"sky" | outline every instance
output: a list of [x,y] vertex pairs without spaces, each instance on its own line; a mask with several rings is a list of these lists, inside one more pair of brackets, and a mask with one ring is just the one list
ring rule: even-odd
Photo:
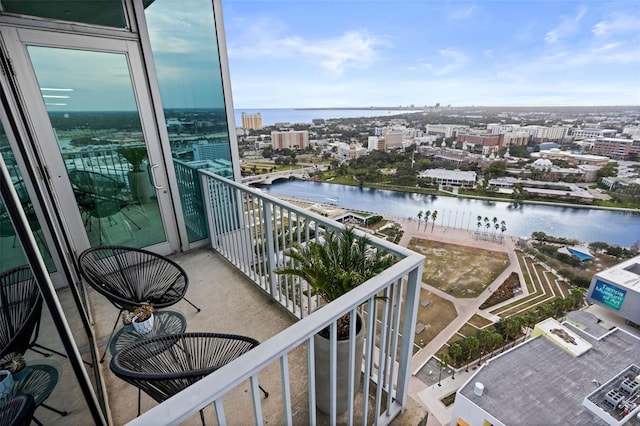
[[479,105],[496,106],[640,105],[640,1],[616,1],[598,0],[576,1],[537,0],[465,1],[420,0],[222,0],[223,12],[233,98],[235,108],[289,108],[446,105],[459,106]]

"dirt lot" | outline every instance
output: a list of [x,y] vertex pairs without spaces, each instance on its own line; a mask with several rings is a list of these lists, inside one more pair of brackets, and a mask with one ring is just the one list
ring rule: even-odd
[[422,281],[458,298],[475,298],[509,265],[508,254],[500,252],[415,238],[412,238],[409,244],[409,248],[426,256]]

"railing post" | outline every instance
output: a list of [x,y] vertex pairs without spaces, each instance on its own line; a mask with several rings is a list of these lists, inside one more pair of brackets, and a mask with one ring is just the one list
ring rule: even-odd
[[403,408],[406,404],[408,392],[408,388],[411,372],[411,365],[412,351],[414,343],[417,313],[420,294],[423,265],[422,260],[419,265],[408,273],[407,286],[405,305],[405,315],[403,320],[402,339],[399,358],[398,379],[396,391],[396,399]]
[[272,217],[271,211],[272,209],[272,203],[265,199],[263,206],[264,238],[263,244],[266,244],[267,252],[267,259],[270,294],[271,299],[275,301],[275,297],[277,290],[276,286],[277,278],[275,271],[277,264],[275,257],[274,244],[273,238],[274,240]]

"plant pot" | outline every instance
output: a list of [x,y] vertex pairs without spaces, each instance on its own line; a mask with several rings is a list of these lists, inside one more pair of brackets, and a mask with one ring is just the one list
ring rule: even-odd
[[[331,399],[330,398],[330,340],[316,333],[314,338],[316,406],[322,413],[330,414]],[[349,348],[350,340],[337,340],[336,408],[336,414],[338,415],[345,412],[348,407],[348,379],[349,357]],[[354,395],[357,393],[360,383],[362,361],[365,335],[362,317],[357,313],[357,320],[355,352],[355,367],[353,372],[354,386]]]
[[141,334],[146,334],[150,332],[153,328],[154,322],[154,315],[152,314],[145,320],[140,322],[139,323],[137,318],[135,316],[132,323],[132,325],[135,331]]
[[14,382],[12,374],[9,370],[0,370],[0,378],[2,378],[0,382],[0,398],[3,398],[8,395],[11,391],[13,387]]
[[148,173],[145,171],[141,171],[137,172],[130,171],[128,174],[128,179],[132,196],[137,202],[144,203],[149,201],[151,194],[151,190]]

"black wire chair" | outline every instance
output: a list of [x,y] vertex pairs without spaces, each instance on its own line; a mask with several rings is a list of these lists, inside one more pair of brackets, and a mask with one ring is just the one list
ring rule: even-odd
[[33,396],[29,394],[23,394],[15,397],[5,403],[0,405],[0,426],[27,426],[31,424],[36,406]]
[[24,265],[6,271],[0,274],[0,358],[12,352],[23,354],[29,349],[48,357],[50,351],[66,358],[65,354],[35,343],[38,337],[43,307],[43,298],[31,270],[30,266]]
[[[97,219],[98,223],[98,235],[102,243],[102,219],[107,219],[109,224],[117,224],[114,218],[116,214],[121,213],[127,221],[134,225],[139,230],[143,229],[129,216],[125,213],[125,209],[131,208],[132,203],[121,195],[126,186],[122,183],[108,176],[96,172],[85,170],[73,170],[68,173],[71,182],[74,188],[74,194],[79,207],[82,213],[85,217],[85,225],[91,230],[91,218]],[[125,222],[124,226],[131,236],[134,236],[129,224]]]
[[[258,341],[250,337],[230,334],[193,332],[159,336],[138,341],[123,348],[112,357],[109,368],[118,377],[145,392],[157,402],[162,402],[259,345]],[[259,386],[267,399],[269,393]],[[204,425],[204,415],[201,409],[200,415]],[[138,416],[140,413],[140,398],[138,404]]]
[[[90,286],[106,298],[119,310],[110,337],[116,329],[120,315],[124,310],[133,311],[137,307],[146,302],[152,303],[155,308],[162,308],[171,306],[183,299],[199,312],[201,309],[185,298],[188,285],[188,277],[185,271],[174,261],[158,254],[145,250],[122,246],[101,246],[85,250],[79,257],[78,261],[80,273]],[[106,354],[106,348],[100,360],[102,362]]]

